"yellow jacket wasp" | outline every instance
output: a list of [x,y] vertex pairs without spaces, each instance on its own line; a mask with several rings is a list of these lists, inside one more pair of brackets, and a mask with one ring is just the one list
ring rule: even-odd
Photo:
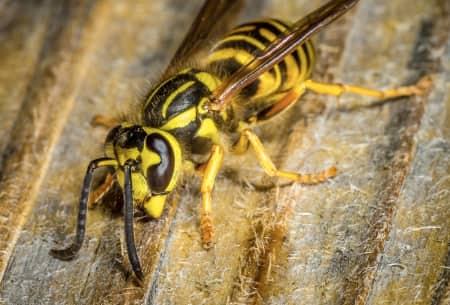
[[[260,165],[268,175],[285,178],[298,183],[309,184],[320,183],[336,175],[336,167],[331,167],[319,173],[303,174],[277,169],[266,152],[259,138],[252,131],[252,127],[275,117],[297,102],[306,90],[339,96],[344,93],[353,93],[382,99],[423,93],[429,80],[420,81],[417,85],[386,90],[374,90],[357,86],[316,82],[311,79],[315,58],[314,46],[309,39],[312,34],[341,16],[356,4],[359,0],[341,0],[331,1],[298,21],[289,23],[276,19],[268,19],[242,24],[223,35],[223,22],[229,19],[243,1],[207,0],[161,79],[149,92],[143,100],[138,122],[125,121],[111,129],[105,140],[105,157],[91,161],[84,178],[79,205],[77,229],[74,243],[66,249],[52,249],[51,254],[62,259],[72,259],[81,248],[84,238],[88,202],[93,172],[100,167],[112,167],[115,172],[114,178],[123,189],[124,205],[125,237],[128,255],[133,271],[140,280],[144,276],[135,247],[133,228],[133,208],[141,209],[150,217],[159,218],[163,211],[167,196],[174,190],[182,174],[184,163],[191,163],[202,177],[201,189],[202,199],[200,226],[204,248],[209,248],[213,245],[212,194],[215,179],[221,167],[225,149],[221,134],[237,135],[236,141],[229,150],[235,153],[244,153],[251,145]],[[215,36],[222,36],[203,60],[193,60]]]

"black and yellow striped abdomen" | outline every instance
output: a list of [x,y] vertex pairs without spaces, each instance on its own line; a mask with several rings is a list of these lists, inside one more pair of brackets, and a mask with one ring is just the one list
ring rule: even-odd
[[[285,32],[289,30],[289,25],[282,21],[275,19],[268,19],[260,21],[246,23],[239,26],[232,31],[215,45],[208,59],[208,65],[211,70],[216,72],[222,79],[226,79],[240,68],[252,60],[256,56],[262,54],[269,44],[278,38]],[[269,103],[276,100],[275,96],[291,89],[300,82],[306,80],[310,77],[315,61],[315,54],[312,42],[308,40],[297,48],[294,52],[287,56],[270,70],[264,73],[254,82],[244,89],[241,93],[240,103],[247,104],[254,104],[257,100],[261,105]]]

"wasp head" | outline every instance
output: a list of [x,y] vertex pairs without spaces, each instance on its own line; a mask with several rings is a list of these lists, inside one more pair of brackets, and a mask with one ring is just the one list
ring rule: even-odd
[[159,129],[145,127],[137,125],[122,124],[112,129],[107,136],[105,143],[105,153],[107,157],[117,161],[117,179],[123,190],[125,187],[125,175],[124,166],[130,166],[133,201],[139,206],[143,207],[146,213],[150,216],[157,218],[161,215],[167,194],[175,187],[180,171],[182,160],[181,148],[179,143],[174,136],[169,133]]

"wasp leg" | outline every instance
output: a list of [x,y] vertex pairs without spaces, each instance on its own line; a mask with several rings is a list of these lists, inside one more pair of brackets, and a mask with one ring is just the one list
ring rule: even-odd
[[273,176],[285,178],[302,184],[315,184],[323,182],[335,176],[336,176],[337,171],[336,167],[333,166],[323,171],[315,173],[303,174],[292,172],[279,170],[273,163],[270,158],[265,151],[264,146],[256,135],[249,129],[242,130],[243,135],[247,137],[256,154],[256,156],[261,166],[264,170],[269,176]]
[[306,89],[304,83],[300,83],[300,84],[295,86],[294,88],[289,91],[284,95],[269,108],[262,112],[258,114],[257,121],[267,120],[287,109],[298,101],[299,99],[304,93]]
[[107,175],[103,183],[95,189],[92,193],[89,198],[88,204],[88,208],[94,208],[102,199],[111,189],[116,181],[115,178],[115,174],[113,174],[107,173]]
[[101,115],[96,115],[92,118],[91,123],[91,125],[94,126],[99,126],[104,127],[109,129],[119,125],[119,121],[115,118],[107,116]]
[[200,216],[200,226],[202,238],[203,247],[207,249],[211,248],[213,243],[214,228],[211,213],[212,208],[211,205],[211,195],[214,185],[215,179],[219,171],[222,164],[224,154],[224,150],[220,145],[214,144],[212,148],[211,156],[207,162],[206,166],[203,171],[203,175],[201,187],[202,201],[201,211]]
[[421,95],[425,94],[432,85],[432,80],[430,76],[425,76],[418,81],[415,85],[401,87],[389,89],[381,90],[371,89],[354,85],[338,84],[324,83],[316,82],[312,80],[308,80],[304,82],[305,88],[313,91],[318,93],[339,96],[345,93],[352,93],[364,96],[375,97],[375,98],[384,99],[404,96]]
[[231,148],[231,152],[235,154],[243,154],[248,150],[249,144],[248,138],[242,134],[241,133],[237,141],[233,145]]

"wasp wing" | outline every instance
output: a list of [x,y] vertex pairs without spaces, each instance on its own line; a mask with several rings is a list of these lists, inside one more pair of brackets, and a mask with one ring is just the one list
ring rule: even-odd
[[290,30],[267,47],[263,53],[255,58],[232,75],[226,80],[212,93],[208,107],[211,110],[218,111],[224,108],[238,92],[257,79],[262,74],[270,69],[279,62],[286,56],[291,53],[302,43],[318,30],[327,25],[342,15],[355,5],[359,0],[332,0],[327,3],[293,24]]
[[210,43],[216,37],[222,36],[229,29],[233,19],[236,17],[238,12],[243,5],[244,0],[207,0],[203,5],[200,11],[181,44],[177,50],[166,70],[166,73],[170,73],[171,69],[185,63],[187,61],[191,60],[192,57],[201,50],[208,47]]

